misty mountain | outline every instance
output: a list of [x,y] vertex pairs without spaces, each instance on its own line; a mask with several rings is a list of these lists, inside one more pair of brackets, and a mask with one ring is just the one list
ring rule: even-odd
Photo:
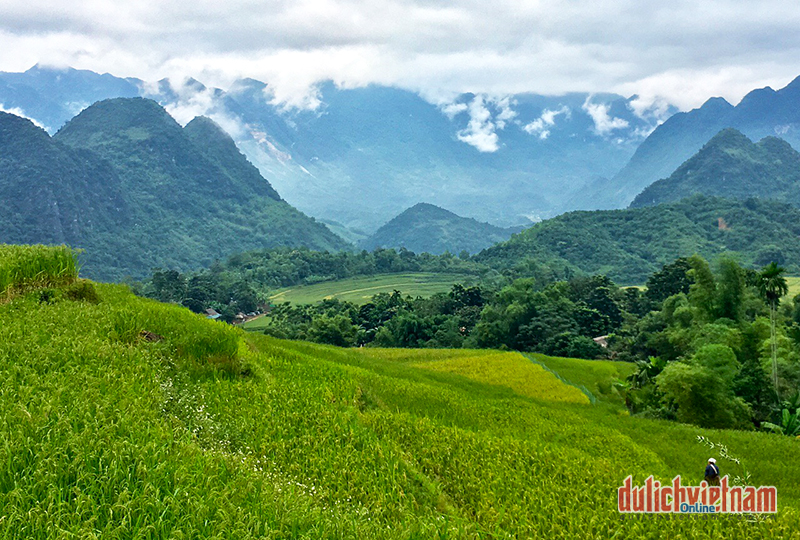
[[459,254],[463,251],[476,253],[489,246],[508,239],[513,234],[523,228],[501,228],[469,218],[464,218],[437,206],[425,203],[420,203],[406,210],[380,228],[371,236],[359,244],[363,249],[372,250],[376,248],[405,248],[416,253],[424,253],[441,254],[447,251],[453,254]]
[[53,130],[69,119],[79,105],[118,95],[142,95],[158,101],[183,124],[200,115],[207,115],[223,127],[283,197],[302,211],[349,228],[372,231],[421,199],[453,210],[462,215],[503,226],[560,213],[586,185],[614,176],[633,155],[640,141],[663,119],[653,111],[643,112],[633,105],[636,97],[628,98],[612,94],[570,94],[562,96],[516,95],[502,99],[470,94],[427,101],[413,92],[388,87],[340,88],[330,83],[321,85],[312,101],[319,101],[316,110],[293,109],[274,103],[269,85],[251,79],[239,80],[226,91],[207,87],[193,79],[178,84],[164,80],[154,84],[73,70],[52,70],[36,67],[22,74],[0,73],[0,105],[31,117]]
[[747,266],[759,267],[774,261],[784,265],[793,273],[800,271],[800,209],[777,201],[762,199],[733,200],[698,195],[680,201],[651,207],[598,211],[575,211],[541,222],[503,242],[478,254],[475,259],[499,269],[519,267],[524,268],[530,263],[548,266],[553,269],[592,274],[605,274],[621,284],[643,284],[650,274],[675,258],[698,253],[712,261],[724,253],[730,253]]
[[114,97],[136,97],[142,94],[143,82],[137,79],[125,79],[86,70],[45,68],[38,65],[23,73],[0,72],[0,110],[26,116],[34,120],[48,131],[54,133],[81,111],[95,102]]
[[210,264],[215,260],[243,250],[284,245],[336,251],[347,246],[346,242],[286,203],[238,150],[228,135],[210,120],[199,117],[183,128],[155,101],[139,98],[119,98],[96,103],[71,120],[53,137],[23,118],[3,113],[0,117],[0,194],[9,211],[0,215],[0,243],[65,243],[88,250],[84,259],[86,275],[101,279],[119,279],[127,275],[139,277],[156,267],[190,269]]
[[681,164],[692,156],[717,133],[726,128],[735,128],[754,141],[770,136],[777,136],[785,140],[795,148],[800,148],[800,76],[783,89],[776,91],[768,87],[750,92],[735,107],[722,98],[711,98],[700,108],[684,113],[676,113],[654,130],[641,144],[625,167],[610,179],[598,181],[573,198],[569,204],[575,208],[588,209],[620,208],[627,205],[649,185],[672,174]]
[[716,135],[696,154],[680,166],[671,176],[653,183],[633,200],[631,207],[650,206],[683,198],[698,193],[708,195],[744,199],[754,197],[775,199],[800,207],[800,154],[785,141],[775,137],[767,137],[755,144],[738,130],[728,128]]

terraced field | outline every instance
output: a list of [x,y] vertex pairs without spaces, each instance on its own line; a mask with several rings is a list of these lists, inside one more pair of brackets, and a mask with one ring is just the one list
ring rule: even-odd
[[[623,406],[600,399],[593,405],[573,384],[593,388],[626,372],[627,366],[566,359],[534,358],[559,375],[514,352],[447,350],[342,349],[251,334],[194,315],[186,309],[134,297],[122,286],[94,285],[97,294],[61,294],[62,288],[30,290],[0,302],[0,378],[0,538],[403,538],[800,538],[800,441],[763,433],[710,430],[628,416]],[[698,434],[725,445],[747,468],[756,484],[778,486],[779,514],[763,521],[731,516],[620,516],[616,510],[616,489],[630,473],[638,484],[651,474],[663,482],[680,473],[687,482],[700,482],[707,457],[716,456],[724,473],[738,474],[738,468],[698,441]]]

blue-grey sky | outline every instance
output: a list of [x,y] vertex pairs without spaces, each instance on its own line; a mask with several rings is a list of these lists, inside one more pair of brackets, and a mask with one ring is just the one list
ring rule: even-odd
[[80,68],[148,79],[193,77],[224,88],[237,77],[252,77],[272,83],[278,100],[297,105],[314,105],[313,83],[328,78],[341,85],[388,84],[418,91],[433,101],[447,101],[447,95],[468,91],[497,95],[522,92],[557,94],[573,91],[639,93],[647,103],[661,97],[685,110],[700,105],[707,97],[720,95],[735,103],[751,88],[766,86],[782,87],[800,73],[800,4],[793,0],[682,0],[655,2],[644,0],[435,0],[426,2],[410,0],[180,0],[166,1],[48,0],[3,0],[0,4],[0,71],[22,71],[37,63]]

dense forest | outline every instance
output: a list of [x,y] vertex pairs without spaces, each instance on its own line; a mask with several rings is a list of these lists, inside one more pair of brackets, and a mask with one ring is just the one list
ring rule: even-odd
[[686,257],[697,253],[710,260],[726,253],[733,255],[746,267],[757,268],[774,261],[784,264],[792,274],[800,270],[800,210],[790,205],[770,200],[752,198],[742,201],[696,195],[677,202],[650,207],[619,210],[569,213],[537,224],[514,236],[510,240],[487,249],[475,256],[475,260],[499,270],[511,267],[525,260],[534,260],[543,265],[558,268],[569,267],[575,273],[607,275],[619,283],[634,285],[643,284],[648,276],[677,257]]
[[[217,261],[206,270],[184,273],[173,270],[158,269],[145,281],[132,284],[139,294],[165,302],[180,303],[199,313],[208,308],[216,309],[229,322],[237,312],[252,312],[261,304],[267,303],[268,293],[275,289],[298,285],[307,285],[344,278],[406,272],[432,272],[474,276],[485,283],[508,279],[501,274],[479,263],[447,253],[442,255],[416,254],[408,250],[378,249],[371,251],[329,253],[300,248],[281,247],[247,252],[234,255],[224,261]],[[549,269],[526,264],[504,274],[538,272],[547,279],[554,279]]]

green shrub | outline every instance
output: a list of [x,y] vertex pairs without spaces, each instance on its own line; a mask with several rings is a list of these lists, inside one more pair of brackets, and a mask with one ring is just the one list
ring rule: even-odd
[[63,288],[63,294],[66,299],[76,301],[84,301],[95,304],[99,303],[100,299],[95,287],[91,282],[84,280],[79,280]]

